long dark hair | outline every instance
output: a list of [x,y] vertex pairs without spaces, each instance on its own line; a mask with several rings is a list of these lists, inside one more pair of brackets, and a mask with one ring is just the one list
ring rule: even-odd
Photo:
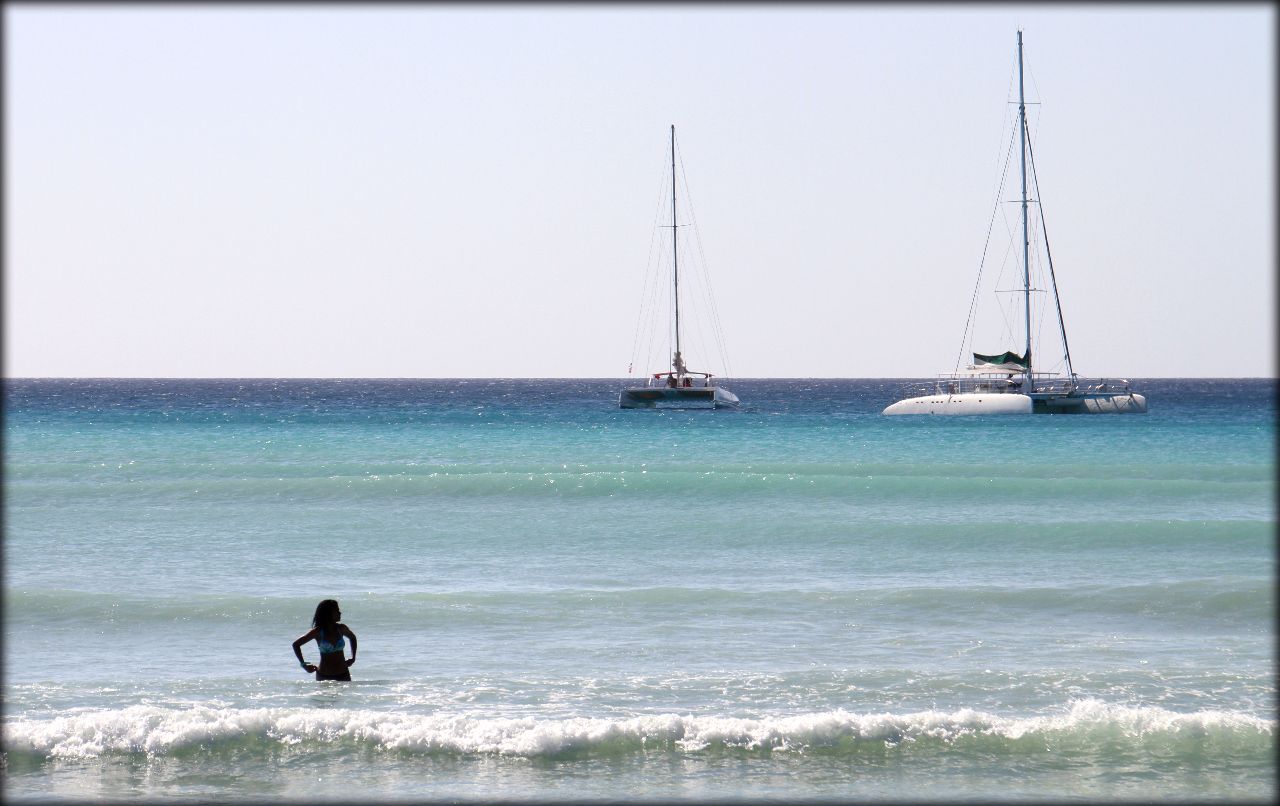
[[316,609],[312,622],[313,627],[319,628],[321,635],[332,634],[335,630],[338,622],[339,604],[335,599],[325,599],[320,602]]

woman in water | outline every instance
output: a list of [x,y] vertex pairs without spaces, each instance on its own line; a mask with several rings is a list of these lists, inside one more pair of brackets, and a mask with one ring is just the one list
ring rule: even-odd
[[[327,599],[318,603],[312,623],[314,628],[293,642],[293,650],[302,668],[309,673],[315,672],[317,681],[326,680],[351,681],[348,667],[356,661],[357,641],[356,635],[345,625],[340,623],[341,613],[337,600]],[[301,651],[302,645],[314,639],[318,643],[321,658],[318,667],[306,662]],[[351,640],[351,657],[348,661],[344,655],[345,644],[344,636]]]

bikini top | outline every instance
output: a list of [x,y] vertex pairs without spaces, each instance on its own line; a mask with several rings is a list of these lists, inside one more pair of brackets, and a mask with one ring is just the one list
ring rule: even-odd
[[345,648],[345,641],[341,633],[339,633],[336,642],[331,643],[325,640],[322,631],[317,630],[316,640],[321,654],[330,654],[343,652]]

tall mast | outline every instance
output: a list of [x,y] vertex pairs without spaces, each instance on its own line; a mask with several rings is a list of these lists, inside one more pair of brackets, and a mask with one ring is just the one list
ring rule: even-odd
[[1026,377],[1028,391],[1034,390],[1031,362],[1031,336],[1030,303],[1028,212],[1026,161],[1026,122],[1023,68],[1023,49],[1022,32],[1020,28],[1017,32],[1019,78],[1019,119],[1021,146],[1021,196],[1024,268],[1024,305]]
[[677,231],[676,206],[676,177],[675,138],[674,125],[671,124],[671,143],[672,203],[673,261],[674,318],[675,330],[675,354],[673,358],[673,367],[679,374],[682,361],[680,347],[680,327],[679,304]]

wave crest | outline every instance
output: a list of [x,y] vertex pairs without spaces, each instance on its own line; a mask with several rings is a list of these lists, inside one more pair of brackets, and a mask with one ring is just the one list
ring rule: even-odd
[[591,718],[492,717],[457,714],[420,715],[364,710],[296,708],[224,709],[200,706],[185,709],[140,705],[114,710],[89,711],[45,719],[21,718],[6,720],[3,745],[7,754],[48,759],[83,758],[125,754],[159,755],[207,751],[304,748],[344,745],[372,750],[427,754],[544,757],[660,751],[679,752],[835,753],[891,750],[905,744],[919,748],[979,746],[984,752],[1127,750],[1135,752],[1191,752],[1201,755],[1273,758],[1275,722],[1240,712],[1212,711],[1181,713],[1153,707],[1126,707],[1083,699],[1061,714],[1009,718],[969,709],[907,713],[856,714],[844,711],[752,718],[666,714],[637,716],[623,719]]

